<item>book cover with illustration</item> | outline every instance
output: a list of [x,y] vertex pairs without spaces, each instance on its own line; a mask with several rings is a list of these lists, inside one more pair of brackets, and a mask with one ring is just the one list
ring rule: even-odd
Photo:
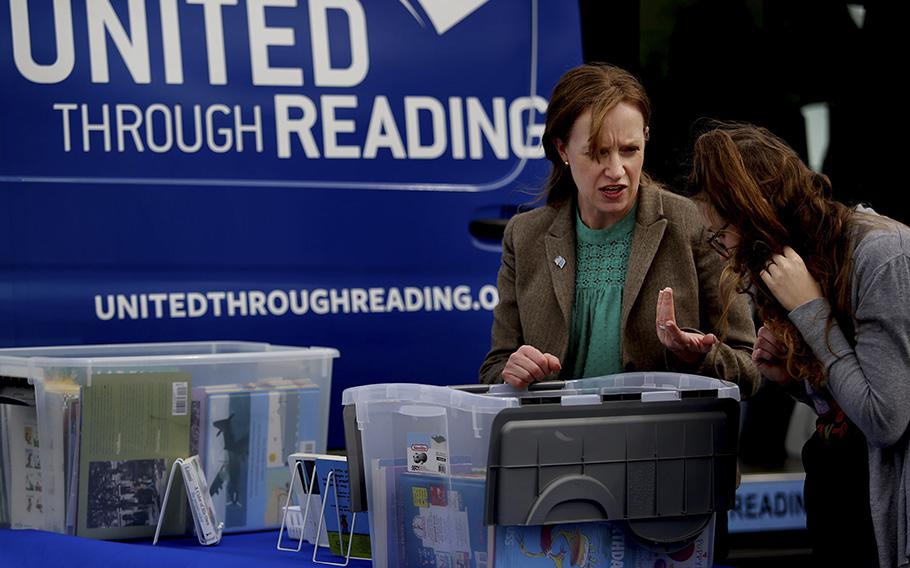
[[650,550],[631,535],[625,522],[609,522],[570,523],[541,526],[517,526],[495,527],[495,568],[602,568],[606,566],[613,568],[710,568],[712,564],[713,521],[694,542],[671,554]]
[[[121,539],[153,536],[159,516],[165,505],[162,501],[169,470],[176,459],[186,457],[189,449],[189,390],[191,379],[189,373],[173,372],[96,373],[82,390],[81,407],[81,444],[78,457],[79,463],[77,521],[77,536],[104,539]],[[169,511],[163,530],[163,534],[182,534],[186,526],[184,502],[186,497],[181,489],[172,492],[168,506]]]
[[287,456],[304,448],[314,448],[320,432],[320,389],[305,380],[277,385],[232,385],[194,389],[194,410],[198,412],[199,421],[197,445],[203,460],[210,493],[217,513],[224,523],[225,533],[280,527],[281,513],[289,491]]
[[488,566],[489,544],[489,530],[484,524],[484,509],[486,480],[484,475],[444,475],[421,473],[401,473],[398,479],[398,540],[400,544],[399,558],[404,559],[404,565],[411,567],[452,568],[484,568]]
[[351,558],[371,559],[371,551],[369,514],[365,512],[353,513],[350,507],[350,484],[347,461],[344,456],[326,455],[318,455],[315,460],[316,478],[323,501],[323,530],[327,535],[329,547],[332,553],[339,556],[347,556],[350,538],[354,540],[350,545],[350,554]]
[[36,411],[35,407],[12,405],[3,405],[3,432],[5,436],[4,465],[7,489],[8,511],[8,519],[10,527],[15,529],[44,528],[44,495],[42,475]]

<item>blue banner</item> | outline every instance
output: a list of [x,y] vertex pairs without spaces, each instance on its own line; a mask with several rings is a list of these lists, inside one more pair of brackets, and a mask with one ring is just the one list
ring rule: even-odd
[[488,346],[499,254],[498,244],[473,237],[467,229],[473,220],[506,217],[541,186],[547,170],[540,142],[548,94],[563,71],[581,62],[578,5],[520,0],[172,0],[3,0],[0,4],[0,226],[0,346],[231,339],[337,347],[342,354],[335,367],[329,447],[343,446],[339,407],[341,388],[373,382],[404,381],[440,384],[472,383]]
[[791,474],[745,475],[736,493],[734,506],[728,513],[728,530],[732,533],[736,533],[793,530],[804,530],[806,526],[806,513],[803,489],[805,477],[803,473]]

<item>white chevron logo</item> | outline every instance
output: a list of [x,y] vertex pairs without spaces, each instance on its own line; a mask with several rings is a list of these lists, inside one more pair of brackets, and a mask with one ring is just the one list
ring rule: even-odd
[[[441,35],[466,18],[490,0],[416,0],[426,14],[437,33]],[[421,25],[425,26],[424,21],[412,4],[410,0],[399,0],[402,4]]]

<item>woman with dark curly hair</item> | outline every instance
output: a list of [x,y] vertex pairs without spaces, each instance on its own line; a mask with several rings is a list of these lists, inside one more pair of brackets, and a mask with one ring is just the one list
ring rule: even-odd
[[719,123],[696,139],[691,180],[711,230],[709,242],[728,261],[723,274],[723,295],[728,303],[741,291],[751,295],[762,323],[752,355],[761,373],[813,406],[818,415],[817,430],[803,448],[808,528],[819,566],[907,566],[910,562],[908,427],[910,418],[910,231],[906,226],[861,207],[851,208],[832,200],[828,177],[811,171],[785,142],[765,129],[749,125]]

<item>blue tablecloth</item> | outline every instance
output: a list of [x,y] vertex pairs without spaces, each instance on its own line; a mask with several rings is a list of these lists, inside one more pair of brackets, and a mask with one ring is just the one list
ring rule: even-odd
[[[15,531],[0,528],[0,568],[114,568],[123,566],[130,568],[189,568],[204,567],[219,568],[324,567],[312,562],[312,546],[306,544],[298,554],[276,550],[277,531],[225,535],[217,546],[201,547],[194,538],[164,539],[154,548],[149,541],[123,543],[99,541],[33,530]],[[352,560],[348,566],[352,568],[368,568],[373,565],[370,561]],[[323,548],[318,557],[337,561],[338,557],[331,557]],[[282,545],[297,544],[286,541]],[[718,564],[714,568],[725,568]]]
[[[264,568],[289,566],[300,567],[323,566],[312,562],[312,546],[305,544],[300,553],[284,552],[276,549],[277,531],[224,535],[221,542],[216,546],[203,547],[193,538],[164,539],[154,548],[150,541],[134,542],[105,542],[33,530],[17,531],[0,529],[0,567],[5,568],[81,568],[85,567],[174,568],[206,567],[223,568]],[[348,566],[355,568],[371,567],[371,561],[352,560]],[[327,549],[320,549],[319,558],[338,559],[329,555]],[[286,547],[297,542],[284,541]]]

